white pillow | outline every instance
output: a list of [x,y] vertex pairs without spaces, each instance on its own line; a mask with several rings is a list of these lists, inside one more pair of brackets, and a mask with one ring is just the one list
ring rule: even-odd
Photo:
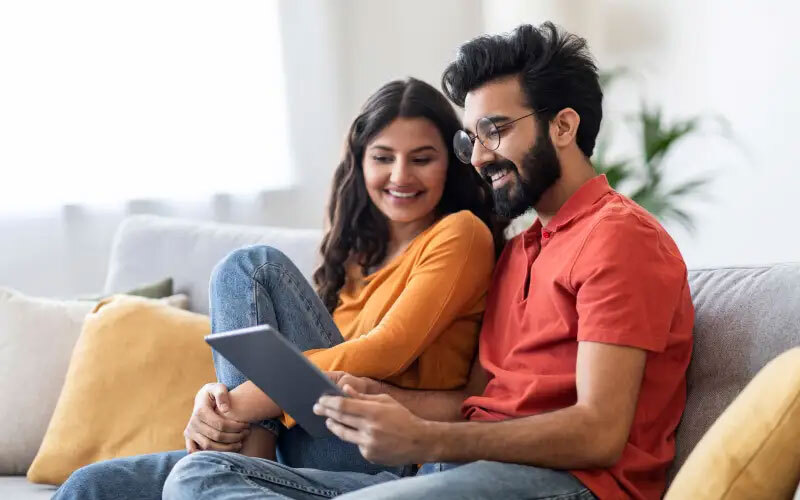
[[[63,385],[73,348],[80,334],[85,316],[96,306],[97,301],[77,300],[64,300],[30,297],[9,288],[0,287],[0,475],[25,474],[40,446]],[[188,309],[188,297],[184,293],[157,299],[177,308]]]
[[95,301],[67,301],[30,297],[9,289],[0,287],[0,393],[2,400],[0,407],[0,474],[25,474],[39,448],[63,385],[72,351],[81,331],[84,318],[95,306]]

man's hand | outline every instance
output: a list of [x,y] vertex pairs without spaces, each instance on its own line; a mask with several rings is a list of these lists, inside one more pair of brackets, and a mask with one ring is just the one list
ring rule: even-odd
[[325,374],[342,390],[347,384],[354,389],[357,393],[364,394],[382,394],[386,392],[381,382],[367,377],[357,377],[342,371],[330,371]]
[[428,448],[432,442],[429,422],[414,415],[410,411],[387,394],[365,394],[357,391],[349,385],[344,385],[343,390],[349,397],[323,396],[314,407],[314,414],[328,417],[326,423],[330,431],[343,440],[356,444],[364,458],[372,462],[387,465],[399,465],[425,462],[429,454]]
[[230,411],[230,400],[227,388],[223,383],[210,383],[202,387],[197,393],[192,414],[184,432],[186,448],[189,453],[202,450],[223,451],[235,452],[241,450],[243,441],[249,434],[249,423],[239,421],[226,417],[225,413]]

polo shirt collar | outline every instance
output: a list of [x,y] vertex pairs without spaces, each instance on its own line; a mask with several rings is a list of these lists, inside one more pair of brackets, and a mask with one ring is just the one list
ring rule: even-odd
[[542,230],[552,233],[556,231],[571,221],[576,217],[584,213],[588,210],[601,198],[613,190],[612,189],[604,173],[595,177],[584,183],[565,203],[559,210],[547,226],[543,228],[539,217],[534,223],[526,232],[532,235],[539,234]]

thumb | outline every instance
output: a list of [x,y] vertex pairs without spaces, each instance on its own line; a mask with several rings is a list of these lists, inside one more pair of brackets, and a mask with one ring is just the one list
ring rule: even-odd
[[342,392],[346,394],[348,396],[359,399],[361,399],[366,395],[359,392],[349,384],[345,384],[342,388]]
[[359,399],[371,401],[385,401],[392,400],[391,396],[384,394],[375,394],[361,393],[352,388],[353,387],[349,385],[344,385],[343,392],[348,395]]
[[325,375],[329,377],[329,379],[335,383],[339,381],[338,380],[342,378],[342,377],[345,373],[341,371],[327,371],[326,370]]
[[227,388],[222,384],[218,384],[212,389],[211,394],[218,409],[223,412],[226,412],[230,410],[230,399],[229,394]]

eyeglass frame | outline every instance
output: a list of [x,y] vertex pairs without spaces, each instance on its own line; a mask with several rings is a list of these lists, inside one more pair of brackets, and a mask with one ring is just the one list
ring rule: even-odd
[[[536,114],[536,110],[530,113],[504,123],[498,125],[488,117],[482,117],[477,120],[475,126],[476,133],[471,137],[469,132],[463,129],[457,131],[453,138],[454,142],[459,133],[466,135],[472,145],[473,152],[476,138],[481,144],[485,148],[489,151],[496,151],[500,145],[500,141],[499,132],[506,129],[516,122],[522,119]],[[480,137],[477,132],[479,122],[484,119],[490,122],[498,133],[498,140],[497,145],[493,148],[489,148]],[[456,154],[456,157],[463,163],[467,165],[471,164],[471,161],[465,161]],[[546,111],[544,110],[540,110],[539,112]],[[454,146],[454,152],[456,149]]]

